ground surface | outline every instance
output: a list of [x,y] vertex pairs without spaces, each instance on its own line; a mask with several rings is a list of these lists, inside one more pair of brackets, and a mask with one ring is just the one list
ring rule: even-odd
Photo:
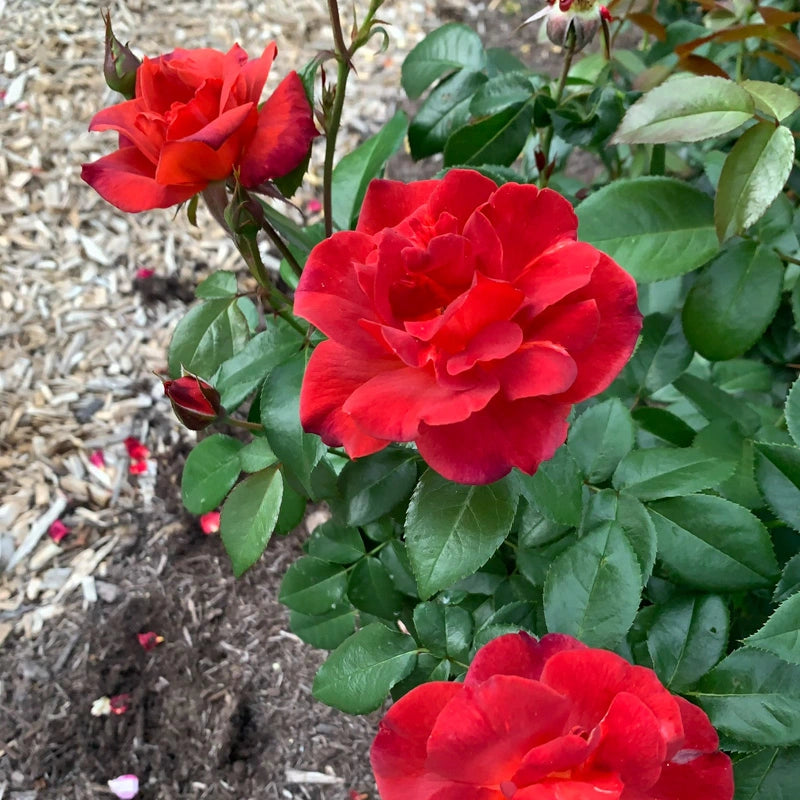
[[[113,137],[85,132],[92,113],[115,99],[103,85],[101,9],[110,4],[119,35],[151,55],[182,45],[227,48],[236,40],[252,53],[274,38],[281,51],[269,85],[331,42],[323,0],[179,0],[111,0],[0,0],[0,526],[0,798],[108,798],[107,779],[132,771],[142,779],[141,798],[347,798],[351,790],[376,797],[366,758],[377,720],[347,717],[311,700],[310,685],[321,656],[289,634],[285,611],[275,600],[282,573],[303,542],[304,530],[270,544],[266,557],[238,583],[233,580],[218,538],[203,536],[195,519],[181,512],[178,479],[191,438],[172,418],[153,370],[162,370],[170,331],[191,300],[194,284],[212,269],[239,267],[233,248],[201,213],[199,231],[167,211],[128,217],[114,210],[79,181],[80,164],[109,150]],[[392,24],[392,44],[385,54],[360,53],[341,142],[344,149],[381,126],[399,104],[399,68],[404,55],[426,31],[445,21],[465,21],[478,29],[489,45],[508,44],[522,15],[520,6],[429,0],[388,0],[380,15]],[[128,434],[142,438],[154,453],[148,475],[131,476],[122,441]],[[131,708],[121,716],[92,717],[89,710],[96,697],[130,692]],[[551,65],[552,53],[530,45],[534,35],[517,40],[529,62]],[[62,519],[73,531],[58,547],[45,534],[53,519]],[[135,634],[155,630],[166,642],[148,654],[139,647]],[[324,773],[334,784],[297,782],[290,769]],[[153,278],[140,282],[132,278],[141,266],[156,270]],[[101,448],[107,467],[96,468],[88,458]],[[393,174],[408,176],[408,167],[397,161]],[[312,198],[318,167],[302,200]],[[415,169],[428,176],[436,167]]]

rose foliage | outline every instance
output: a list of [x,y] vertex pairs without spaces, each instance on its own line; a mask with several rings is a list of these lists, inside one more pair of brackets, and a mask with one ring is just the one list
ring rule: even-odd
[[593,798],[612,800],[731,800],[733,793],[731,760],[718,750],[718,737],[703,711],[665,689],[652,670],[630,664],[610,651],[589,648],[570,636],[550,633],[538,641],[524,633],[503,635],[477,651],[463,683],[433,681],[417,687],[392,706],[382,721],[370,755],[382,800],[589,800]]
[[446,479],[478,485],[499,480],[515,466],[530,475],[564,443],[571,406],[606,389],[629,358],[641,327],[634,280],[616,263],[592,246],[577,241],[577,219],[570,204],[556,192],[510,183],[499,187],[475,171],[452,170],[441,180],[410,182],[374,181],[367,192],[355,232],[339,232],[312,250],[296,293],[295,310],[330,337],[314,350],[305,377],[299,407],[304,428],[320,434],[327,445],[343,445],[352,458],[378,451],[394,441],[414,441],[423,459]]

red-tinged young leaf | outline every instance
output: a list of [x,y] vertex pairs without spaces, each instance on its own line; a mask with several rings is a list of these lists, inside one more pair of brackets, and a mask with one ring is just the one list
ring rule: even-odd
[[714,62],[707,58],[692,53],[681,57],[678,63],[679,68],[700,76],[715,76],[730,80],[730,76],[727,72]]
[[715,203],[715,224],[718,237],[722,241],[741,233],[758,221],[781,191],[791,171],[795,152],[794,139],[790,130],[784,126],[778,126],[766,121],[755,124],[743,134],[727,156],[720,176]]
[[773,43],[796,60],[800,60],[800,40],[787,29],[770,25],[750,24],[751,25],[733,26],[724,28],[709,35],[697,38],[675,47],[675,52],[679,57],[691,52],[709,41],[726,42],[742,41],[749,38],[760,38]]
[[667,36],[666,28],[652,14],[641,12],[629,13],[624,18],[634,23],[638,27],[655,37],[659,41],[665,41]]
[[788,11],[766,5],[759,4],[757,8],[758,12],[762,17],[765,23],[769,25],[780,26],[788,24],[795,21],[800,20],[800,11]]

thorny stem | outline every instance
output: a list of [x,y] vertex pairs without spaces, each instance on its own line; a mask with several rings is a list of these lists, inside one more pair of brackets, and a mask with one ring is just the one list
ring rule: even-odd
[[[568,30],[565,48],[564,61],[554,97],[553,98],[557,107],[560,102],[563,95],[568,75],[576,49],[576,33],[573,25],[571,24]],[[542,150],[546,166],[544,171],[540,174],[540,188],[546,188],[549,180],[549,173],[547,167],[549,164],[549,156],[553,133],[553,127],[552,123],[545,130],[542,139]]]

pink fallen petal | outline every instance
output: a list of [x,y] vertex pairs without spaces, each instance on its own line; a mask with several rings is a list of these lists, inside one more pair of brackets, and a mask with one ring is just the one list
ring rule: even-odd
[[164,637],[159,635],[152,631],[147,631],[149,632],[139,633],[137,636],[139,643],[144,650],[149,652],[164,641]]
[[200,525],[204,534],[208,535],[218,532],[220,528],[220,512],[216,511],[212,511],[202,515],[200,518]]
[[311,199],[307,205],[307,209],[309,213],[313,214],[317,213],[322,210],[322,205],[319,200]]
[[70,529],[60,520],[56,520],[49,526],[48,534],[55,543],[59,543],[70,533]]
[[150,278],[155,274],[155,270],[151,268],[139,268],[135,274],[136,279],[141,281],[146,280]]
[[139,782],[138,777],[132,774],[125,774],[118,777],[107,782],[109,788],[114,795],[122,800],[131,800],[138,794],[139,786]]
[[89,460],[91,464],[100,469],[105,469],[106,465],[103,450],[96,450],[90,455]]
[[135,461],[143,461],[150,457],[150,453],[149,448],[137,438],[132,436],[125,439],[124,443],[130,458]]
[[109,708],[110,712],[116,715],[124,714],[130,707],[131,696],[127,693],[123,693],[116,695],[109,698]]
[[143,474],[147,473],[148,469],[148,462],[145,460],[135,460],[130,462],[129,471],[132,474]]

